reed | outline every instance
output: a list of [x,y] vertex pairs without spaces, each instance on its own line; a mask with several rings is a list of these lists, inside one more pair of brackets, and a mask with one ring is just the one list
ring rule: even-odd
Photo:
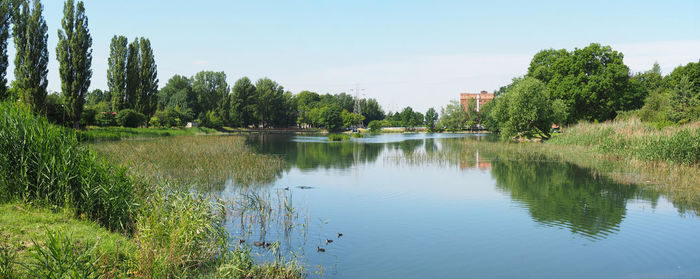
[[328,140],[331,141],[345,141],[350,139],[350,135],[346,134],[329,134],[328,136]]
[[118,127],[89,127],[85,130],[78,132],[78,138],[82,141],[94,141],[117,140],[125,139],[162,137],[173,136],[209,134],[218,134],[219,132],[214,129],[204,127],[186,128],[140,128]]
[[29,109],[23,105],[5,102],[0,104],[0,147],[3,151],[0,155],[0,203],[16,200],[57,208],[66,207],[75,209],[75,213],[96,221],[110,229],[125,232],[131,232],[137,204],[135,194],[139,187],[138,183],[127,176],[124,168],[116,167],[105,163],[86,147],[80,145],[75,134],[72,130],[50,124],[45,118],[33,116]]
[[598,124],[583,122],[563,130],[561,134],[552,138],[547,144],[552,145],[575,145],[592,147],[602,153],[641,160],[664,162],[687,165],[697,165],[700,161],[700,122],[696,122],[679,126],[670,126],[659,129],[652,125],[644,123],[637,119],[628,119],[605,122]]
[[286,165],[280,157],[262,155],[253,153],[245,144],[245,138],[240,136],[184,136],[180,137],[95,143],[91,146],[101,155],[113,163],[127,166],[132,174],[143,176],[151,184],[170,182],[188,186],[196,184],[209,188],[222,188],[228,179],[233,179],[238,185],[253,185],[269,183],[278,177]]

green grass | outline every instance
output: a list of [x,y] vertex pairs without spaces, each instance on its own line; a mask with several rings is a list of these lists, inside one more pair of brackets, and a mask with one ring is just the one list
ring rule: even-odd
[[215,134],[219,133],[217,130],[205,127],[187,128],[139,128],[117,127],[88,127],[87,129],[78,133],[81,141],[93,141],[114,140],[118,140],[130,138],[148,138],[174,136],[194,135],[207,134]]
[[562,134],[555,136],[546,143],[550,145],[574,145],[591,147],[602,153],[633,159],[664,162],[687,165],[696,165],[700,163],[700,122],[677,126],[666,127],[661,129],[649,124],[644,123],[636,119],[630,119],[621,121],[614,121],[597,124],[584,122],[565,129]]
[[350,135],[346,134],[329,134],[328,136],[328,140],[331,141],[345,141],[350,139]]
[[223,187],[224,182],[232,177],[236,183],[243,185],[263,184],[271,181],[278,177],[286,165],[280,157],[262,155],[253,153],[245,143],[245,138],[240,136],[209,136],[205,137],[189,136],[140,140],[96,143],[91,146],[101,155],[113,163],[128,166],[133,174],[145,177],[152,185],[164,182],[174,182],[181,185],[192,185],[196,184],[209,187]]
[[[20,265],[20,263],[30,266],[35,269],[48,271],[50,269],[35,265],[39,263],[35,257],[37,253],[37,248],[44,248],[48,242],[47,232],[52,232],[56,238],[56,232],[60,232],[61,236],[69,238],[71,243],[59,239],[58,241],[68,245],[74,244],[71,250],[92,249],[91,254],[99,256],[100,262],[93,270],[97,272],[116,277],[124,277],[128,271],[130,263],[137,249],[137,244],[127,237],[111,232],[92,221],[75,219],[73,211],[65,210],[56,212],[43,208],[39,208],[20,203],[0,204],[0,246],[4,247],[3,251],[10,251],[14,256],[11,267],[11,273],[17,278],[24,278],[31,275],[31,271]],[[65,265],[72,255],[68,255],[64,252],[64,260],[55,262]],[[56,243],[54,238],[54,246],[61,243]]]

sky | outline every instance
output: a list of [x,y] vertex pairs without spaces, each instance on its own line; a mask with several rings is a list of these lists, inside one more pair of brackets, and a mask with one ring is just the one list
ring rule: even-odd
[[[647,71],[657,61],[665,75],[680,65],[700,61],[700,0],[575,1],[386,1],[366,0],[344,1],[258,1],[122,0],[118,1],[84,0],[93,42],[93,74],[91,89],[107,89],[107,66],[110,39],[115,35],[123,35],[132,40],[137,37],[150,38],[158,67],[159,86],[163,87],[174,74],[190,76],[202,70],[225,71],[230,86],[243,75],[255,80],[265,77],[271,78],[293,93],[308,90],[320,93],[341,93],[357,87],[365,97],[377,99],[386,111],[395,111],[407,106],[423,112],[431,107],[440,108],[452,100],[458,100],[461,92],[492,91],[509,83],[512,78],[525,74],[532,55],[543,49],[582,48],[593,42],[608,45],[624,54],[624,61],[633,72]],[[55,50],[64,0],[44,0],[44,13],[49,31],[49,92],[61,90]],[[14,80],[12,62],[8,70],[8,80]],[[10,61],[14,60],[14,49],[10,40]]]

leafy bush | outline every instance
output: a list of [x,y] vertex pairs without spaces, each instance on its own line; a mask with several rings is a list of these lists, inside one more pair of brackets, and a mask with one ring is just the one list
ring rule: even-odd
[[95,121],[98,126],[116,126],[117,124],[116,117],[117,113],[115,112],[103,111],[101,112],[96,114],[95,117]]
[[223,122],[221,118],[213,111],[208,111],[200,120],[201,125],[205,127],[212,128],[220,128],[223,126]]
[[369,130],[373,133],[377,133],[381,131],[382,126],[381,121],[377,120],[372,120],[368,125]]
[[81,115],[80,124],[80,125],[85,126],[90,125],[94,125],[97,123],[96,120],[97,111],[94,109],[89,108],[85,108]]
[[144,124],[147,118],[142,114],[134,110],[130,109],[124,109],[118,113],[116,118],[119,125],[124,127],[128,127],[135,128],[140,126]]
[[94,153],[78,143],[75,131],[69,129],[49,124],[46,118],[34,116],[27,107],[12,103],[0,103],[0,150],[4,150],[0,155],[0,201],[18,200],[57,207],[75,208],[76,214],[83,214],[88,218],[94,220],[110,229],[126,232],[131,232],[136,206],[135,197],[136,183],[126,175],[126,169],[109,165],[98,159]]

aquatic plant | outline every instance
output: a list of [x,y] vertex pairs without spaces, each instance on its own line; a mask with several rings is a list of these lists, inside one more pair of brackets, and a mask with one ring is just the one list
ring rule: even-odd
[[561,134],[552,138],[548,143],[554,145],[577,145],[594,147],[603,153],[649,161],[663,161],[673,163],[691,165],[700,163],[700,122],[691,123],[679,126],[671,126],[659,129],[652,125],[644,123],[637,119],[628,119],[597,123],[583,122],[563,130]]
[[328,136],[328,140],[331,141],[343,141],[348,140],[350,139],[350,135],[346,134],[329,134]]
[[227,180],[232,178],[238,185],[252,185],[269,183],[279,176],[285,165],[284,161],[280,157],[255,154],[245,144],[245,138],[241,136],[180,136],[180,137],[95,143],[92,146],[98,153],[114,163],[127,166],[132,173],[143,177],[152,184],[171,182],[186,186],[197,185],[214,189],[222,188]]

